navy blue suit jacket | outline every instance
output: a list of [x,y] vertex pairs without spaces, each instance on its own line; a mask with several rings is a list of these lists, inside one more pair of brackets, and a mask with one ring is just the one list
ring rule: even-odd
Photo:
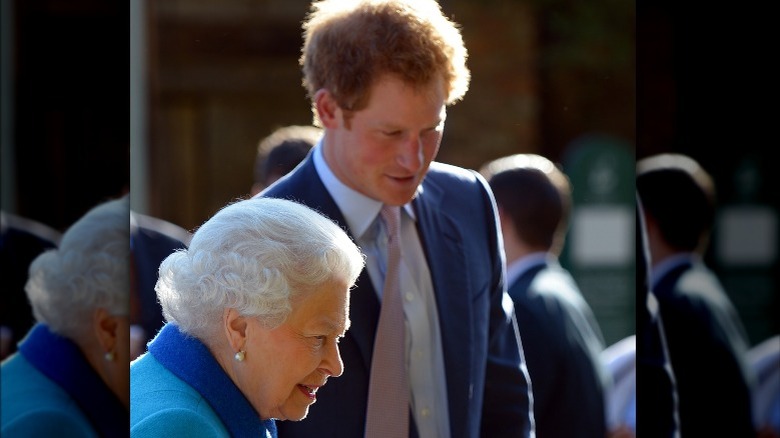
[[[514,437],[529,436],[533,416],[530,406],[530,388],[512,302],[505,290],[502,244],[498,232],[495,204],[486,182],[476,172],[433,162],[413,206],[416,211],[418,231],[432,277],[441,329],[448,399],[450,425],[452,437]],[[380,303],[365,268],[352,291],[350,313],[351,327],[339,345],[345,368],[344,375],[332,380],[318,392],[318,402],[312,406],[306,419],[299,422],[282,421],[277,423],[280,436],[291,438],[327,437],[362,438],[364,433],[370,365]],[[351,235],[344,217],[318,176],[311,152],[301,165],[259,195],[291,199],[312,207],[337,222]]]
[[609,384],[609,377],[600,357],[604,344],[602,333],[592,312],[571,275],[557,263],[549,262],[531,267],[510,285],[508,291],[515,304],[519,328],[533,386],[535,419],[537,436],[549,438],[557,437],[566,438],[584,437],[605,438],[606,432],[604,393]]
[[658,308],[658,302],[654,293],[650,290],[649,283],[650,273],[646,231],[642,213],[641,199],[637,196],[635,205],[636,233],[636,273],[635,277],[637,299],[636,322],[636,374],[642,378],[636,379],[636,436],[663,437],[675,438],[680,437],[678,401],[675,377],[671,365],[662,315]]

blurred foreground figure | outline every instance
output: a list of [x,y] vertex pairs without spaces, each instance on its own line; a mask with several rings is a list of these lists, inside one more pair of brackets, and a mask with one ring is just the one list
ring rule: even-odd
[[129,203],[127,196],[95,206],[65,232],[58,248],[40,254],[30,266],[26,290],[37,322],[19,345],[19,350],[2,363],[2,426],[0,435],[10,437],[59,437],[126,436],[129,404],[129,327],[128,314],[129,280]]
[[768,338],[751,348],[748,354],[749,361],[757,379],[753,395],[754,424],[758,431],[760,438],[780,438],[780,335],[775,335]]
[[[643,207],[643,216],[650,260],[650,288],[658,301],[679,398],[679,416],[681,437],[754,437],[756,432],[753,426],[751,393],[754,380],[752,371],[747,363],[748,342],[745,330],[734,307],[719,280],[704,262],[703,257],[714,222],[716,207],[715,187],[712,178],[696,161],[682,154],[662,154],[641,159],[637,164],[637,191]],[[642,405],[637,414],[642,419]]]
[[635,436],[642,437],[680,438],[679,407],[675,376],[672,368],[663,321],[655,295],[650,288],[650,256],[648,252],[647,236],[641,199],[637,197],[635,210],[636,232],[636,297],[637,301],[636,320],[637,332],[634,345],[637,376],[634,380],[633,403],[629,402],[621,436],[616,434],[614,438]]
[[630,335],[606,347],[601,355],[602,361],[612,376],[612,386],[605,396],[605,404],[607,416],[607,427],[611,432],[610,437],[636,437],[636,335]]

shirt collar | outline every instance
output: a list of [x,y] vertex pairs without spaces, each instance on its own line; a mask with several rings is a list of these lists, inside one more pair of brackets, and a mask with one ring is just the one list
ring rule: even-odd
[[196,338],[182,333],[175,324],[167,322],[148,346],[148,351],[160,363],[177,377],[194,388],[209,404],[234,437],[251,436],[258,436],[258,432],[262,432],[259,436],[265,436],[270,432],[271,436],[276,436],[276,427],[273,419],[261,420],[258,414],[240,390],[227,375],[205,345]]
[[111,437],[127,436],[127,409],[88,363],[86,358],[74,342],[51,331],[47,325],[37,322],[19,345],[19,351],[34,367],[61,387],[76,403],[100,436]]
[[[315,146],[313,156],[315,169],[327,190],[341,211],[355,239],[360,239],[370,228],[382,208],[382,202],[368,197],[344,184],[332,171],[324,158],[322,150],[323,145],[321,138]],[[416,216],[410,202],[403,206],[408,215],[416,222]]]
[[534,252],[518,259],[508,265],[506,275],[506,284],[511,285],[525,273],[530,269],[536,266],[545,264],[552,256],[545,252]]
[[694,264],[700,257],[692,253],[678,253],[664,259],[651,268],[651,283],[651,288],[654,289],[661,279],[669,272],[673,269],[683,264],[688,263]]

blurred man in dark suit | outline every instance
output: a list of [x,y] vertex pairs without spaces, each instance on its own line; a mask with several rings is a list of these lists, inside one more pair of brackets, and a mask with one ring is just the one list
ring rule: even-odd
[[496,198],[506,254],[508,292],[515,304],[518,323],[533,388],[537,436],[549,438],[605,437],[607,432],[605,417],[605,391],[612,383],[600,357],[604,344],[603,335],[596,319],[573,277],[559,264],[558,257],[563,248],[571,209],[571,187],[567,176],[549,159],[535,154],[515,154],[494,160],[483,166],[481,172],[487,179]]

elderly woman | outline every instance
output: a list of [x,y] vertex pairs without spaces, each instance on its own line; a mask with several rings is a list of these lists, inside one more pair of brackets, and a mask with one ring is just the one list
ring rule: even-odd
[[188,249],[175,252],[161,263],[156,289],[167,322],[148,346],[147,352],[131,363],[131,437],[185,436],[189,437],[246,436],[276,436],[275,420],[300,420],[306,417],[310,405],[316,401],[318,389],[344,371],[337,344],[349,326],[349,294],[364,264],[363,255],[347,234],[332,221],[312,210],[295,202],[271,198],[238,201],[223,208],[196,231]]
[[26,291],[37,322],[19,344],[19,349],[2,363],[0,390],[2,394],[2,426],[0,435],[10,437],[21,436],[94,437],[126,436],[129,401],[129,322],[128,317],[129,271],[129,204],[127,196],[100,204],[89,211],[66,231],[58,248],[40,254],[30,265]]

